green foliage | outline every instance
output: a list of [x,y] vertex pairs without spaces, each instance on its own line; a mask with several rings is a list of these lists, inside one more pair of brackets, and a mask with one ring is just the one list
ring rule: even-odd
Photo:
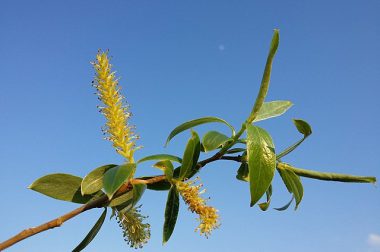
[[[175,228],[179,210],[179,195],[181,195],[190,210],[198,214],[202,224],[197,228],[207,236],[214,228],[218,226],[216,210],[206,205],[204,199],[199,196],[201,185],[195,186],[193,181],[189,181],[200,169],[208,164],[223,159],[240,163],[236,176],[238,180],[249,182],[250,194],[250,207],[254,205],[266,194],[266,200],[258,204],[261,210],[265,211],[269,209],[272,195],[272,182],[276,169],[286,187],[293,197],[285,206],[275,209],[281,211],[286,210],[295,198],[295,209],[297,209],[303,197],[303,188],[300,177],[330,181],[362,183],[375,183],[377,178],[342,174],[322,172],[298,168],[282,162],[281,158],[292,152],[307,138],[312,134],[312,128],[306,121],[299,119],[293,119],[294,126],[304,136],[276,156],[272,137],[265,129],[255,126],[254,123],[282,115],[293,105],[290,101],[277,101],[265,102],[269,86],[273,61],[279,44],[279,30],[274,30],[272,39],[259,91],[250,114],[242,124],[240,130],[236,133],[234,127],[226,121],[216,117],[204,117],[185,122],[171,131],[166,141],[166,145],[176,136],[182,132],[191,129],[191,135],[184,149],[182,158],[169,154],[159,154],[143,157],[135,163],[133,157],[133,152],[138,149],[134,144],[135,138],[130,129],[116,123],[128,119],[129,114],[119,116],[114,118],[109,112],[106,117],[109,121],[108,134],[113,137],[111,140],[119,153],[126,158],[126,162],[119,165],[111,164],[98,167],[87,174],[83,180],[79,177],[67,174],[52,174],[41,177],[31,184],[29,188],[52,198],[77,203],[86,204],[83,209],[87,210],[100,207],[111,207],[118,220],[119,224],[123,229],[123,235],[132,247],[141,247],[150,237],[149,224],[142,224],[143,217],[136,205],[143,195],[146,189],[161,191],[168,191],[163,230],[163,244],[169,240]],[[112,74],[108,73],[110,65],[104,53],[97,57],[98,62],[96,66],[98,87],[104,82],[99,82],[101,78],[108,78],[112,80],[113,93],[119,93],[115,86],[117,82]],[[203,136],[201,142],[198,134],[191,128],[208,123],[221,123],[229,127],[231,131],[231,137],[211,129]],[[164,175],[134,177],[137,165],[149,161],[156,161],[153,167],[160,169]],[[73,251],[81,251],[91,242],[100,229],[104,221],[106,214],[105,210],[83,241]],[[107,101],[116,108],[122,105],[117,103],[122,100],[122,96],[110,95]],[[217,153],[199,161],[201,150],[206,156],[211,150]],[[104,95],[108,95],[103,86],[99,91]],[[173,162],[180,165],[174,169]]]
[[251,199],[250,207],[252,207],[263,195],[268,189],[272,181],[274,174],[276,163],[276,158],[274,150],[274,145],[270,136],[265,130],[259,127],[248,124],[246,125],[247,131],[247,153],[249,176]]
[[247,182],[249,182],[249,173],[248,164],[246,162],[242,162],[237,172],[236,178],[239,180]]
[[188,141],[183,155],[181,169],[180,167],[180,172],[179,179],[183,179],[192,177],[192,175],[196,173],[196,164],[197,164],[200,152],[200,140],[198,135],[195,131],[191,131],[192,135],[190,139]]
[[95,193],[99,191],[103,188],[103,177],[105,172],[114,167],[118,165],[111,164],[109,165],[105,165],[97,168],[92,171],[84,177],[81,183],[81,191],[82,195],[90,194]]
[[267,60],[263,75],[261,84],[260,89],[253,107],[250,115],[248,119],[247,120],[248,123],[252,123],[256,118],[263,104],[269,88],[270,80],[271,73],[273,60],[277,50],[279,43],[279,30],[275,29],[273,35]]
[[235,130],[229,123],[222,119],[215,117],[202,117],[204,118],[195,119],[184,123],[176,127],[169,135],[166,142],[165,146],[168,145],[168,144],[173,137],[182,132],[186,130],[202,124],[211,123],[215,122],[222,123],[226,125],[231,129],[232,133],[232,135],[235,135]]
[[101,228],[104,222],[107,212],[107,207],[106,209],[105,207],[103,212],[95,224],[86,236],[79,245],[75,248],[74,248],[72,252],[79,252],[83,250],[95,237]]
[[104,189],[109,199],[111,199],[114,194],[129,178],[133,176],[134,172],[135,172],[136,166],[135,164],[125,164],[114,167],[113,167],[106,172],[105,173],[103,179],[103,183]]
[[[156,182],[150,183],[147,185],[147,189],[158,191],[165,191],[170,189],[171,185],[171,183],[165,180],[161,180]],[[145,178],[149,178],[147,177],[142,177]],[[152,178],[151,176],[150,178]]]
[[135,184],[136,185],[133,185],[132,193],[133,191],[132,206],[134,207],[142,197],[144,193],[147,186],[144,184]]
[[272,185],[270,185],[266,192],[266,202],[258,204],[259,206],[262,211],[266,211],[269,207],[271,201],[272,191]]
[[271,102],[264,102],[261,107],[257,115],[253,121],[256,122],[268,119],[275,117],[277,117],[283,114],[293,105],[292,102],[288,101],[273,101]]
[[35,191],[50,197],[60,200],[83,204],[94,198],[94,195],[88,195],[82,196],[81,191],[81,186],[82,178],[73,175],[60,173],[46,175],[38,179],[31,184],[28,188]]
[[230,138],[223,134],[216,131],[209,131],[203,136],[202,141],[203,150],[204,152],[208,152],[216,149],[222,147],[223,144],[230,139]]
[[162,160],[164,161],[160,161],[155,164],[154,167],[159,169],[163,171],[165,175],[167,180],[170,181],[172,180],[174,171],[174,168],[172,164],[169,160]]
[[165,219],[163,229],[163,243],[165,244],[170,238],[174,230],[178,215],[179,209],[179,194],[177,190],[175,185],[173,185],[169,191],[165,210]]
[[300,119],[293,119],[293,123],[294,123],[298,131],[302,134],[303,134],[303,138],[294,144],[287,148],[278,155],[277,156],[277,160],[278,160],[284,156],[288,155],[291,152],[297,148],[306,138],[312,134],[312,130],[310,125],[307,122]]
[[182,159],[176,156],[167,154],[158,154],[154,155],[151,155],[143,158],[138,161],[137,163],[140,163],[148,161],[157,160],[168,160],[180,163],[182,163]]
[[285,210],[290,206],[294,199],[294,195],[292,195],[292,197],[289,202],[282,207],[276,208],[274,208],[275,210],[280,211],[284,211]]
[[144,193],[147,186],[144,184],[134,184],[132,190],[120,195],[113,198],[108,205],[108,206],[113,208],[119,211],[120,212],[124,211],[128,211],[134,207],[135,207],[138,202],[141,198]]
[[310,125],[307,122],[300,119],[293,119],[293,121],[297,129],[300,133],[304,135],[305,138],[312,134],[312,130]]
[[279,168],[278,170],[281,177],[286,187],[290,193],[292,193],[296,201],[296,206],[295,208],[296,210],[301,201],[303,196],[303,187],[299,176],[295,174],[292,170],[285,169],[283,168]]
[[133,204],[133,198],[134,194],[132,190],[128,192],[115,197],[109,202],[108,206],[111,207],[117,207],[117,209],[128,209],[132,208]]

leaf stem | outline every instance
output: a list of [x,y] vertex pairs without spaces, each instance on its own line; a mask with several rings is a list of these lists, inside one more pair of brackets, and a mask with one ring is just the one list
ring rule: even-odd
[[309,170],[298,168],[292,166],[284,163],[278,163],[277,167],[280,169],[286,169],[291,170],[296,174],[300,176],[315,179],[329,181],[345,182],[362,183],[375,183],[376,181],[376,177],[359,176],[353,175],[344,174],[336,173],[318,172],[318,171]]

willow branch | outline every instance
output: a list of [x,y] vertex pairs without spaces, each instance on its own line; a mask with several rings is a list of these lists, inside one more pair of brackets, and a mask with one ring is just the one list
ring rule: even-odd
[[[1,243],[0,244],[0,251],[1,251],[27,238],[37,234],[54,228],[59,227],[65,222],[86,211],[96,208],[100,208],[106,206],[109,202],[109,198],[105,195],[101,196],[101,197],[94,200],[59,217],[49,221],[36,227],[27,228],[16,235]],[[150,184],[166,180],[166,178],[163,174],[146,179],[139,178],[133,179],[126,183],[122,185],[119,189],[115,194],[114,197],[121,195],[131,190],[133,184]],[[199,162],[197,165],[199,169],[203,167],[207,164],[214,161],[221,159],[228,159],[232,157],[225,158],[217,153],[212,157]]]
[[[16,235],[1,243],[0,244],[0,251],[1,251],[27,238],[37,234],[54,228],[59,227],[65,222],[69,220],[82,213],[91,209],[105,207],[109,202],[109,198],[105,195],[101,196],[101,197],[89,202],[88,203],[65,214],[59,217],[49,221],[36,227],[27,228]],[[133,184],[147,184],[154,183],[160,181],[165,180],[165,176],[157,176],[152,178],[144,180],[140,179],[134,179],[125,184],[116,192],[115,196],[118,196],[127,192],[131,190]]]

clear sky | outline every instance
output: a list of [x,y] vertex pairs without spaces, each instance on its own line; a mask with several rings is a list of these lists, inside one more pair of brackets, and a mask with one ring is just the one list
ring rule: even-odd
[[[104,122],[96,107],[98,102],[91,84],[94,72],[90,64],[99,48],[108,49],[134,116],[132,121],[141,137],[139,144],[145,147],[136,153],[137,158],[152,154],[165,152],[181,156],[189,133],[180,134],[165,150],[163,145],[168,134],[175,126],[187,120],[209,115],[221,117],[238,127],[249,114],[259,86],[273,29],[280,29],[281,43],[274,63],[271,86],[267,100],[290,100],[296,105],[282,117],[259,123],[272,134],[277,150],[281,150],[301,137],[291,123],[291,118],[303,118],[313,126],[313,135],[298,149],[283,160],[299,167],[380,177],[379,156],[380,58],[380,2],[376,0],[296,1],[148,1],[144,0],[104,1],[34,1],[2,0],[0,10],[0,139],[1,184],[0,241],[28,227],[40,224],[75,208],[76,204],[56,201],[27,189],[28,185],[43,174],[61,172],[82,176],[100,165],[124,161],[114,151],[109,142],[103,140],[100,129]],[[162,248],[161,241],[166,193],[147,191],[142,200],[144,214],[148,215],[152,230],[152,238],[142,251],[283,251],[380,252],[380,190],[373,185],[332,183],[303,179],[305,194],[298,211],[278,212],[272,209],[262,213],[257,207],[249,208],[249,186],[235,179],[237,164],[221,161],[206,167],[200,174],[210,200],[209,204],[219,208],[222,224],[208,240],[193,232],[197,224],[194,216],[181,204],[178,222],[171,240]],[[28,239],[12,247],[9,251],[70,251],[83,238],[102,211],[94,210],[67,222],[63,226]],[[122,239],[122,233],[115,221],[106,219],[105,225],[87,251],[132,251]],[[281,206],[291,198],[276,174],[271,208]],[[206,130],[215,129],[228,133],[226,128],[212,124],[195,129],[202,135]],[[139,167],[139,174],[158,174],[148,163]]]

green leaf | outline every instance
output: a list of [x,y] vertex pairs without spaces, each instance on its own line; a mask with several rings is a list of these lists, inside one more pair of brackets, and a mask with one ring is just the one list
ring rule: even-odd
[[278,170],[281,177],[288,191],[294,195],[296,201],[296,205],[295,209],[297,209],[302,199],[303,195],[303,187],[299,176],[295,174],[292,170],[284,169],[279,168]]
[[375,183],[376,181],[376,177],[360,176],[345,174],[336,173],[322,172],[312,170],[308,170],[294,167],[288,164],[282,163],[278,163],[278,168],[282,168],[287,169],[292,171],[299,176],[304,177],[321,180],[330,181],[346,182],[357,183]]
[[251,200],[250,206],[252,207],[263,195],[268,189],[270,185],[273,178],[276,164],[276,157],[274,151],[274,145],[272,141],[271,136],[263,129],[259,127],[246,123],[247,135],[247,154],[249,173],[250,186]]
[[215,117],[202,117],[204,118],[195,119],[184,123],[176,127],[169,135],[165,144],[165,146],[167,146],[169,142],[173,137],[182,132],[193,127],[203,124],[208,123],[217,122],[222,123],[226,125],[231,129],[232,133],[232,135],[235,135],[235,131],[234,129],[229,123],[222,119]]
[[108,164],[110,165],[105,165],[97,168],[92,171],[83,178],[81,185],[81,191],[82,195],[91,194],[95,193],[99,191],[103,188],[103,176],[106,171],[113,167],[118,166],[114,164]]
[[312,130],[310,125],[305,121],[300,119],[293,119],[293,121],[297,129],[300,133],[304,135],[305,138],[312,134]]
[[292,195],[292,197],[290,201],[285,205],[283,207],[277,208],[273,208],[278,211],[283,211],[287,209],[291,204],[294,199],[294,195]]
[[271,201],[272,191],[272,186],[271,184],[266,192],[266,198],[267,198],[266,202],[262,203],[259,204],[259,206],[262,211],[266,211],[269,207]]
[[298,141],[294,144],[287,148],[278,155],[277,155],[276,159],[279,160],[283,157],[287,155],[298,147],[308,136],[312,134],[312,130],[310,125],[307,122],[300,119],[293,119],[293,121],[297,129],[300,133],[304,135],[302,139]]
[[103,181],[103,186],[106,193],[109,199],[111,199],[114,194],[134,173],[136,168],[136,164],[132,163],[127,163],[129,164],[125,164],[114,167],[110,169],[104,174]]
[[183,155],[183,159],[182,165],[180,169],[180,173],[179,177],[180,179],[189,178],[189,175],[193,173],[193,169],[197,162],[199,157],[200,149],[200,142],[198,134],[194,131],[192,131],[192,135],[187,144]]
[[208,131],[203,137],[202,141],[203,147],[205,152],[211,151],[221,147],[224,143],[230,139],[230,138],[223,134],[216,131]]
[[248,164],[244,162],[242,162],[237,172],[236,178],[239,180],[247,182],[249,182],[249,173]]
[[153,155],[145,157],[139,160],[137,163],[141,163],[146,161],[157,160],[168,160],[180,163],[182,163],[182,159],[176,156],[167,154],[155,154],[157,155]]
[[77,203],[85,204],[95,196],[93,195],[89,195],[81,196],[81,186],[82,178],[73,175],[60,173],[55,174],[50,174],[42,177],[33,182],[28,188],[45,195],[59,200],[67,201]]
[[165,210],[165,219],[163,229],[163,244],[165,244],[170,238],[174,230],[178,215],[179,209],[179,194],[175,186],[173,185],[169,191]]
[[77,247],[73,249],[73,252],[79,252],[83,250],[95,237],[99,231],[103,224],[106,216],[107,210],[105,207],[103,212],[95,224],[86,236],[82,241]]
[[122,208],[126,208],[125,207],[130,205],[130,208],[132,208],[133,202],[133,197],[134,195],[132,190],[125,193],[115,197],[111,200],[108,206],[110,207],[114,207],[122,205],[121,209]]
[[275,29],[273,35],[267,60],[261,83],[260,89],[250,115],[248,119],[247,118],[247,123],[252,123],[256,118],[264,102],[269,86],[271,73],[272,63],[278,47],[279,43],[279,30]]
[[133,191],[132,189],[133,195],[133,206],[135,206],[141,198],[147,187],[146,184],[134,184],[133,187]]
[[272,101],[270,102],[264,102],[257,115],[255,119],[254,118],[254,122],[256,122],[260,121],[279,116],[283,114],[293,105],[292,102],[288,101]]
[[128,211],[133,207],[136,206],[136,205],[141,198],[147,187],[147,185],[143,184],[134,184],[132,190],[129,191],[112,199],[109,204],[110,207],[116,207],[116,208],[119,212]]
[[153,165],[153,167],[155,167],[163,171],[168,181],[169,179],[169,181],[173,178],[173,174],[174,168],[172,164],[169,160],[162,160],[164,161],[160,161]]

